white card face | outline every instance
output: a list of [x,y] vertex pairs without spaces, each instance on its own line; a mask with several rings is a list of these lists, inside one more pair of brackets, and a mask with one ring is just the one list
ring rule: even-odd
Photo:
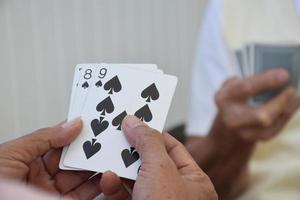
[[91,90],[88,95],[82,114],[84,125],[81,133],[70,146],[64,160],[64,165],[70,167],[78,168],[98,172],[103,172],[110,170],[118,174],[119,176],[131,179],[136,179],[138,170],[140,163],[138,154],[129,145],[123,133],[120,129],[120,125],[126,114],[135,115],[141,119],[153,128],[162,131],[171,101],[177,82],[177,78],[173,76],[151,73],[145,71],[137,70],[121,67],[111,67],[107,66],[107,75],[103,80],[103,86],[102,91]]
[[77,117],[80,116],[81,111],[86,99],[86,97],[91,87],[101,87],[101,81],[99,82],[94,82],[97,80],[96,77],[99,77],[100,79],[106,75],[106,71],[101,66],[104,64],[86,64],[84,68],[82,68],[82,71],[79,78],[78,85],[73,106],[74,111],[72,116],[71,114],[70,118],[72,119]]
[[72,107],[71,112],[69,112],[68,120],[75,119],[73,118],[79,117],[86,99],[87,94],[90,88],[93,87],[98,87],[97,83],[100,83],[99,80],[106,75],[106,71],[104,67],[108,65],[112,67],[125,67],[143,70],[155,73],[162,73],[162,71],[161,70],[157,70],[157,65],[151,64],[109,64],[103,63],[99,64],[92,63],[88,64],[81,64],[78,66],[78,70],[81,73],[77,73],[77,80],[75,85],[76,93],[75,93],[73,102]]
[[[68,121],[77,117],[80,116],[84,103],[85,103],[87,94],[88,94],[89,88],[98,86],[94,85],[103,77],[106,75],[106,70],[104,70],[103,66],[109,65],[112,67],[121,67],[132,68],[136,69],[143,70],[155,73],[163,73],[163,71],[157,69],[157,65],[153,64],[108,64],[104,63],[98,64],[90,63],[92,64],[79,64],[76,66],[73,80],[72,91],[69,109],[68,117]],[[68,149],[68,145],[63,148],[59,165],[60,169],[69,170],[81,170],[79,169],[74,169],[63,165],[63,161],[66,153]],[[97,79],[98,76],[98,81]]]
[[68,120],[69,120],[74,116],[73,112],[75,112],[73,108],[74,108],[74,102],[76,98],[75,99],[76,95],[76,91],[78,87],[78,83],[80,79],[82,71],[83,71],[83,68],[88,67],[84,64],[78,64],[75,68],[75,70],[73,80],[71,95],[70,100],[69,111],[68,116]]
[[[86,95],[88,94],[89,88],[93,87],[93,86],[97,87],[94,82],[94,76],[98,76],[101,77],[105,75],[105,71],[100,71],[101,69],[101,65],[103,64],[78,64],[76,67],[75,72],[72,89],[71,100],[68,116],[68,121],[80,116],[82,110],[82,106],[83,106],[86,99]],[[68,170],[74,170],[74,169],[67,167],[63,165],[63,161],[68,148],[68,146],[65,146],[62,151],[62,152],[59,165],[60,169]]]

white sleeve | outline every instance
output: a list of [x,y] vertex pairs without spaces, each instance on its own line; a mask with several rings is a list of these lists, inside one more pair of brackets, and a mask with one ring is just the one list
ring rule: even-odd
[[201,28],[198,40],[194,65],[192,69],[191,84],[191,89],[189,109],[186,131],[188,135],[207,135],[215,117],[217,110],[214,100],[215,94],[222,84],[233,72],[233,63],[230,54],[223,37],[222,16],[222,0],[212,0],[210,3]]

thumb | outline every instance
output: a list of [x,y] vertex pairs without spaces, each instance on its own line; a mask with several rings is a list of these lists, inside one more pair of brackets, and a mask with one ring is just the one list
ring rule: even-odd
[[82,127],[82,122],[80,118],[77,118],[73,120],[54,127],[46,128],[41,129],[17,139],[4,144],[3,144],[2,148],[6,149],[7,156],[11,156],[15,159],[22,161],[28,164],[38,157],[44,154],[53,148],[59,148],[71,143],[79,133]]
[[144,123],[137,118],[133,116],[128,116],[123,120],[122,127],[122,128],[129,143],[136,149],[140,156],[142,162],[153,163],[161,162],[167,155],[167,153],[162,134],[155,130],[149,127]]

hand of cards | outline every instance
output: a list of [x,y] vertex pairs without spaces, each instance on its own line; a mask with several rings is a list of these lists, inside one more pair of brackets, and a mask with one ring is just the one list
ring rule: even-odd
[[252,99],[254,104],[255,105],[259,105],[264,103],[276,95],[285,87],[290,85],[294,87],[295,89],[299,89],[300,61],[300,45],[279,45],[255,44],[251,44],[243,47],[243,49],[236,51],[237,60],[240,67],[241,74],[245,77],[252,75],[260,74],[268,70],[276,68],[284,68],[289,73],[290,77],[290,81],[284,86],[280,88],[265,92],[256,96]]
[[122,132],[121,127],[122,120],[128,115],[134,115],[151,127],[161,132],[163,128],[171,102],[176,87],[177,81],[176,77],[164,74],[156,65],[148,64],[80,64],[76,66],[73,81],[71,99],[69,109],[68,120],[81,116],[83,123],[83,127],[79,136],[68,146],[64,147],[60,161],[60,168],[66,170],[86,170],[98,172],[103,172],[110,170],[122,177],[132,179],[136,179],[140,165],[139,154],[128,143]]

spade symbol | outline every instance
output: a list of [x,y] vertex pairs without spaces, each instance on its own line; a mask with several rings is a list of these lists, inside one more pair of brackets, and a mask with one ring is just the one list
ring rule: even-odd
[[101,144],[97,142],[96,143],[96,139],[92,139],[92,143],[91,141],[87,141],[83,143],[83,149],[87,159],[88,159],[97,153],[101,148]]
[[96,110],[99,112],[101,112],[101,115],[105,115],[107,113],[112,113],[114,110],[114,105],[110,97],[108,97],[106,98],[99,103],[96,107]]
[[110,91],[107,93],[112,94],[114,93],[112,92],[116,92],[116,93],[120,91],[122,88],[121,84],[119,80],[118,76],[116,76],[114,77],[107,82],[105,83],[104,88],[106,91]]
[[102,85],[102,81],[100,80],[97,82],[96,82],[95,86],[97,87],[101,87]]
[[108,121],[104,120],[104,118],[102,117],[100,117],[100,120],[96,119],[92,120],[90,124],[95,137],[96,137],[108,128],[109,124]]
[[117,127],[117,130],[121,130],[121,125],[123,120],[127,115],[127,113],[128,112],[124,111],[121,113],[112,120],[112,125]]
[[143,90],[141,94],[141,97],[146,99],[147,102],[151,102],[151,100],[157,100],[159,97],[159,93],[155,84],[156,83],[152,83],[152,84]]
[[121,152],[121,156],[126,168],[127,168],[139,159],[139,155],[132,146],[129,151],[129,149],[125,149]]
[[134,115],[142,121],[149,122],[151,121],[153,116],[152,115],[151,111],[148,105],[147,104],[143,106],[143,107],[136,111]]
[[89,85],[87,81],[85,81],[82,85],[83,88],[85,89],[89,87]]

